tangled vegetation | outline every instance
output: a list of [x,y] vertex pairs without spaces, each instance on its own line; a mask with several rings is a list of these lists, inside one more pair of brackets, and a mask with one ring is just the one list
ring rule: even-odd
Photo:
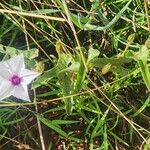
[[6,150],[10,149],[43,150],[135,150],[149,150],[150,148],[150,80],[150,71],[149,67],[150,57],[150,4],[148,0],[55,0],[0,0],[0,59],[3,61],[20,54],[24,54],[26,65],[28,69],[42,73],[29,86],[29,90],[31,102],[25,102],[12,96],[0,102],[0,149]]

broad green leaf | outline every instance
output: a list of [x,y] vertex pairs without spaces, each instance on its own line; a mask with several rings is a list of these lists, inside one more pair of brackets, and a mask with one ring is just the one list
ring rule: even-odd
[[139,68],[140,66],[142,76],[145,83],[149,91],[150,91],[150,77],[149,79],[150,75],[149,68],[147,64],[148,63],[146,63],[141,60],[139,60],[138,62]]
[[71,20],[75,25],[81,29],[85,28],[83,27],[85,26],[83,25],[87,23],[89,19],[85,17],[81,16],[71,13],[70,14]]
[[126,50],[128,51],[124,52],[124,56],[125,58],[134,59],[136,53],[135,52],[131,50]]
[[19,53],[23,53],[25,57],[31,60],[39,56],[39,50],[37,48],[33,48],[29,50],[18,50]]
[[148,55],[149,55],[149,51],[145,45],[143,45],[140,49],[140,54],[139,59],[142,60],[143,63],[147,63]]
[[17,54],[17,49],[16,49],[12,47],[7,47],[9,46],[6,47],[5,45],[6,51],[5,53],[11,56],[13,56]]
[[124,76],[124,75],[128,74],[129,70],[128,68],[124,68],[123,65],[127,63],[129,63],[133,60],[132,58],[118,57],[112,57],[110,58],[94,58],[94,59],[90,61],[90,66],[93,67],[99,67],[97,68],[102,69],[102,72],[103,74],[109,72],[107,71],[111,71],[111,72],[119,74],[120,76]]
[[32,88],[36,88],[44,84],[47,84],[52,78],[57,77],[58,77],[59,74],[63,72],[68,68],[68,64],[71,62],[71,58],[70,55],[65,54],[63,53],[60,57],[58,61],[56,66],[49,70],[45,72],[35,80],[32,84]]
[[99,50],[95,49],[91,47],[88,52],[88,60],[87,61],[89,62],[96,57],[98,57],[100,53]]
[[149,91],[150,91],[150,73],[148,64],[147,60],[148,58],[149,52],[146,46],[142,46],[140,49],[140,53],[138,63],[139,67],[140,67],[143,79]]
[[69,68],[68,66],[68,70],[74,72],[78,72],[80,67],[80,63],[78,62],[73,62],[70,66]]
[[101,71],[103,75],[109,72],[111,67],[111,64],[109,63],[103,66]]
[[132,61],[132,59],[121,57],[112,57],[110,58],[96,58],[92,60],[90,61],[92,62],[90,62],[92,66],[102,68],[103,66],[108,64],[108,63],[112,64],[110,65],[119,66],[123,64],[128,63]]
[[[72,57],[70,55],[62,54],[61,53],[60,58],[61,60],[62,58],[61,63],[62,64],[64,65],[64,69],[58,74],[58,81],[60,85],[60,87],[62,91],[63,97],[68,96],[69,96],[73,93],[71,93],[72,89],[72,82],[70,77],[70,73],[68,71],[67,73],[68,65],[71,61]],[[73,97],[68,97],[70,98],[64,98],[64,101],[66,109],[66,113],[69,115],[70,115],[73,109]]]
[[55,67],[47,71],[40,76],[34,81],[33,80],[32,87],[32,88],[36,88],[44,84],[45,84],[54,77],[56,76],[57,72],[57,67]]
[[150,39],[147,39],[145,43],[145,45],[149,50],[150,48]]
[[[69,73],[63,72],[59,74],[58,77],[59,82],[63,93],[63,97],[68,96],[72,95],[71,94],[72,88],[72,83],[70,78]],[[64,98],[65,105],[66,109],[66,113],[69,115],[70,115],[73,109],[73,103],[74,105],[73,101],[73,97],[72,96],[68,98]]]
[[77,79],[74,85],[74,93],[76,93],[80,91],[81,90],[85,79],[86,73],[85,67],[82,61],[80,61],[80,67],[77,75]]
[[21,50],[13,47],[7,46],[3,46],[5,45],[0,44],[0,49],[1,51],[0,52],[4,54],[11,55],[9,56],[14,56],[20,54],[22,54],[23,52],[24,56],[25,57],[31,60],[32,59],[38,57],[39,54],[39,50],[37,48],[33,48],[29,50]]

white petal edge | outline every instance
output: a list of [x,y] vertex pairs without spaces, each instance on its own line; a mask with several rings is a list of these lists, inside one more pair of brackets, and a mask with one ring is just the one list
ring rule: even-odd
[[23,84],[27,84],[26,85],[28,84],[38,76],[42,73],[40,73],[36,72],[28,70],[29,69],[23,69],[21,75],[21,76],[23,79]]
[[0,78],[1,82],[5,81],[9,81],[9,80],[11,77],[11,72],[10,74],[9,70],[5,70],[7,69],[1,71],[0,69]]
[[11,82],[2,82],[0,86],[0,101],[12,95],[13,91],[14,91],[14,87],[9,83]]
[[18,74],[19,75],[25,67],[24,58],[23,54],[21,54],[17,56],[5,61],[5,64],[6,62],[8,66],[12,73]]
[[7,69],[8,70],[9,70],[8,66],[6,62],[7,61],[1,61],[0,64],[0,72],[2,72],[2,71]]
[[29,95],[28,92],[27,86],[21,84],[17,86],[16,86],[12,94],[12,96],[17,97],[15,98],[21,99],[26,101],[30,101]]

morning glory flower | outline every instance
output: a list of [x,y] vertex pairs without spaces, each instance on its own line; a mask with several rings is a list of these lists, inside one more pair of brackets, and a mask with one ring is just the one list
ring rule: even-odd
[[0,62],[0,100],[2,100],[12,95],[13,96],[20,99],[27,101],[30,101],[28,92],[28,88],[27,85],[34,79],[41,74],[27,69],[25,67],[24,58],[23,54],[22,54],[8,60]]

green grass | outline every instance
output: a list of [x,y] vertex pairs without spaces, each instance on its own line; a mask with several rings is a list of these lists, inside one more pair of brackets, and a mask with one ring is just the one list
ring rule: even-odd
[[80,149],[87,150],[132,150],[137,149],[150,150],[150,133],[149,129],[150,115],[149,106],[150,108],[150,63],[150,26],[148,21],[150,18],[150,11],[147,1],[133,0],[90,0],[74,0],[66,1],[64,0],[46,1],[21,0],[15,1],[11,0],[7,1],[2,0],[0,3],[0,59],[5,60],[18,54],[23,53],[25,57],[26,66],[31,70],[38,71],[42,73],[37,79],[32,82],[32,88],[29,92],[32,98],[31,102],[27,103],[21,102],[11,97],[0,102],[0,149],[21,149],[51,150],[55,149],[76,150]]

